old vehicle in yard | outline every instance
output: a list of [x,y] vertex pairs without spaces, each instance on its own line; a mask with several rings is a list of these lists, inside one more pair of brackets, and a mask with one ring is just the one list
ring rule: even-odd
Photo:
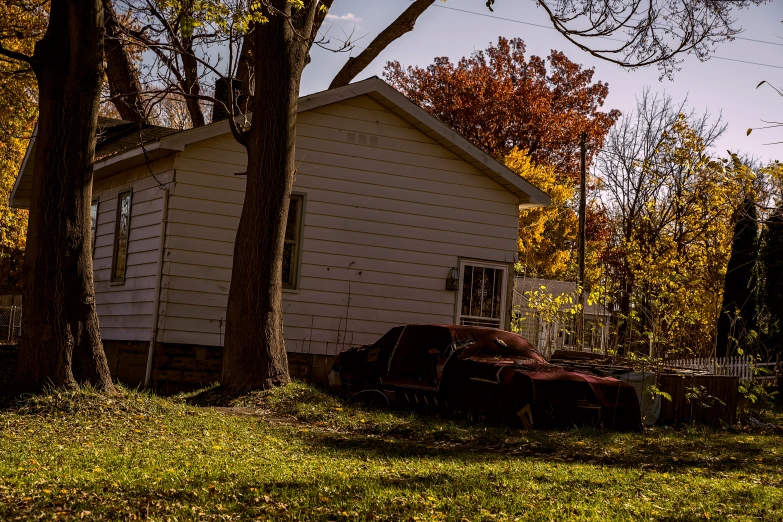
[[488,328],[451,325],[407,325],[393,328],[373,344],[352,348],[339,354],[334,363],[330,381],[350,392],[366,392],[383,395],[390,403],[466,414],[471,419],[494,418],[513,425],[528,428],[561,428],[576,425],[590,425],[623,431],[641,431],[641,421],[639,403],[633,386],[595,371],[571,371],[549,363],[522,337],[514,333]]

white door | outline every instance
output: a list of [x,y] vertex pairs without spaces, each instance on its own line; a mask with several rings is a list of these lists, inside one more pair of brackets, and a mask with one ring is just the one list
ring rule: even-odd
[[460,280],[456,323],[461,325],[490,327],[504,329],[508,265],[468,261],[460,261]]

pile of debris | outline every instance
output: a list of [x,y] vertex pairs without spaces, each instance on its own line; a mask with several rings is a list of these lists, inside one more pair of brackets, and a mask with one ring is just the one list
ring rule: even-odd
[[604,376],[610,376],[627,382],[635,388],[641,408],[643,422],[648,426],[656,424],[701,423],[713,425],[734,424],[737,420],[737,408],[739,400],[739,377],[714,375],[702,369],[685,368],[664,364],[651,365],[647,362],[615,356],[606,356],[598,353],[557,350],[549,361],[570,370]]

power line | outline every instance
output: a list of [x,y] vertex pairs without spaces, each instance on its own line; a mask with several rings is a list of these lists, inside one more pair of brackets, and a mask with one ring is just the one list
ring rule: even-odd
[[[450,7],[436,4],[435,7],[456,11],[469,14],[521,24],[533,26],[550,30],[557,30],[549,25],[537,24],[493,15]],[[771,45],[779,46],[783,47],[783,43],[779,42],[774,42],[738,36],[734,36],[732,39],[742,40]],[[624,41],[622,40],[603,37],[601,38],[617,41]]]
[[776,42],[772,42],[768,41],[755,39],[743,37],[737,37],[739,36],[735,37],[732,37],[735,39],[748,41],[778,46],[783,46],[783,43]]
[[716,56],[712,56],[711,58],[728,61],[743,63],[772,68],[783,69],[783,66],[774,65],[755,62],[748,61],[744,60],[727,58],[723,57]]
[[550,30],[556,30],[552,27],[547,25],[539,24],[506,18],[493,15],[466,10],[435,4],[434,7],[460,12],[468,14],[501,20],[510,22],[542,28]]
[[[436,4],[435,7],[468,14],[509,22],[525,25],[556,31],[556,28],[546,25],[533,23],[477,12],[451,7]],[[783,69],[783,66],[753,62],[743,60],[727,58],[716,56],[712,56],[712,58],[728,61],[750,64],[765,67]],[[735,39],[783,47],[783,43],[774,42],[742,37],[732,37]],[[598,37],[601,39],[623,42],[623,40],[605,37]]]

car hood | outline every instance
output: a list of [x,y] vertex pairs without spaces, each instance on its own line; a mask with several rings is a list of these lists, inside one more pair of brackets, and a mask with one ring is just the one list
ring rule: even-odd
[[583,372],[568,370],[556,365],[525,359],[480,356],[474,357],[462,358],[463,366],[462,371],[468,371],[470,377],[490,381],[507,386],[515,385],[527,389],[534,400],[546,400],[552,402],[559,402],[581,400],[607,407],[638,407],[638,401],[634,388],[630,385],[617,379]]

